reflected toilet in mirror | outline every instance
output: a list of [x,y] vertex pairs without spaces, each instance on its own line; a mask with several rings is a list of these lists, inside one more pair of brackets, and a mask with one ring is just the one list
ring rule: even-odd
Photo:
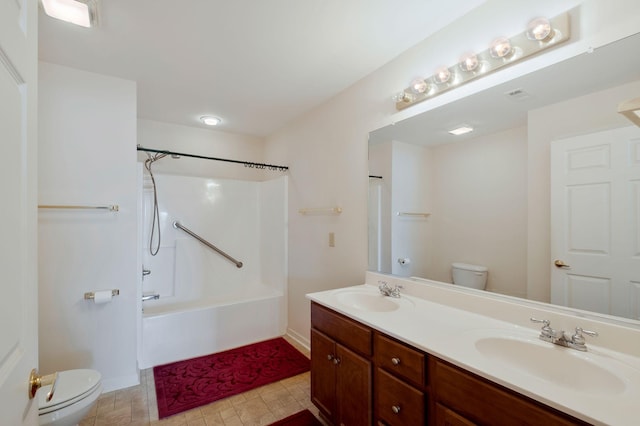
[[452,272],[453,284],[459,286],[484,290],[486,286],[488,273],[488,267],[456,262],[452,264]]

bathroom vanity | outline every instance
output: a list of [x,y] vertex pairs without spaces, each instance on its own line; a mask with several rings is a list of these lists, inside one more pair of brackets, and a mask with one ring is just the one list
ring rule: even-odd
[[[311,398],[326,420],[335,425],[355,426],[360,425],[537,425],[634,424],[640,377],[637,355],[599,348],[584,353],[538,340],[539,325],[529,323],[529,316],[545,314],[560,325],[562,313],[544,311],[541,307],[517,306],[516,302],[488,300],[481,294],[458,293],[443,286],[370,274],[367,281],[385,279],[404,287],[399,298],[391,298],[380,294],[376,285],[365,285],[311,294]],[[522,315],[524,321],[512,324],[494,316]],[[585,325],[607,333],[609,325],[597,326],[585,319]],[[475,305],[496,315],[474,312]],[[638,338],[637,330],[628,330],[634,337]]]

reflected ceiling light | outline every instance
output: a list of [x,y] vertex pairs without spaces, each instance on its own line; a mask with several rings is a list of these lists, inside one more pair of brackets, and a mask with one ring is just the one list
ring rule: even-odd
[[457,136],[469,133],[473,131],[474,129],[470,126],[466,125],[462,125],[454,129],[448,131],[448,133]]
[[[413,80],[408,88],[394,97],[396,109],[401,110],[441,94],[447,91],[505,67],[518,63],[525,59],[568,40],[570,36],[570,13],[564,13],[550,19],[542,18],[533,19],[522,32],[510,37],[500,37],[494,40],[488,48],[481,52],[467,53],[461,57],[457,64],[438,68],[433,75],[424,78],[420,77]],[[457,72],[456,67],[462,70]]]
[[84,27],[88,28],[97,26],[97,0],[41,0],[42,7],[48,16]]
[[490,55],[494,58],[509,58],[513,54],[514,50],[510,41],[507,37],[499,37],[494,40],[491,44],[489,49]]
[[618,107],[618,112],[622,114],[636,125],[640,127],[640,97],[633,99],[620,103]]
[[410,87],[411,91],[417,94],[422,94],[428,91],[429,87],[429,85],[424,79],[420,78],[416,78],[411,82]]
[[215,126],[221,123],[222,120],[220,118],[212,116],[203,116],[199,119],[206,125],[211,126]]
[[477,55],[473,53],[467,53],[461,57],[459,62],[459,66],[462,70],[467,72],[471,72],[477,69],[479,65],[479,61]]
[[448,82],[451,77],[451,73],[450,71],[447,67],[443,66],[437,69],[433,77],[434,81],[439,84],[443,84]]
[[529,22],[526,32],[527,37],[531,40],[540,41],[544,42],[549,41],[554,37],[555,32],[548,19],[543,17],[538,17]]

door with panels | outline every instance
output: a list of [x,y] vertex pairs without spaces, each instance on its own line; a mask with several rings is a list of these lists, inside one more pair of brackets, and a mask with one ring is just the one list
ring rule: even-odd
[[28,383],[30,370],[37,366],[37,316],[38,310],[37,287],[37,212],[36,208],[37,126],[37,0],[0,0],[0,141],[2,149],[0,168],[0,188],[2,235],[0,239],[0,349],[0,423],[8,425],[37,425],[37,401],[28,397]]
[[554,141],[551,145],[551,303],[629,318],[640,319],[640,127],[626,127]]

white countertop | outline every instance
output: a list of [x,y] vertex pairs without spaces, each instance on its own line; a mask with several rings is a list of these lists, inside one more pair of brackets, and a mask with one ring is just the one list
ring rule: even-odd
[[[308,298],[428,353],[587,422],[599,425],[640,425],[640,358],[635,352],[640,342],[640,331],[587,319],[577,325],[598,330],[600,334],[632,339],[633,343],[629,351],[621,351],[598,345],[595,339],[587,338],[588,353],[558,346],[538,340],[540,325],[529,324],[529,316],[552,318],[557,323],[582,321],[574,317],[565,318],[556,312],[545,312],[543,307],[519,306],[516,301],[495,300],[478,293],[464,294],[444,288],[408,279],[393,278],[392,285],[400,284],[404,286],[401,297],[395,300],[401,305],[397,310],[382,312],[366,311],[340,302],[338,294],[354,290],[379,294],[378,286],[369,284],[308,294]],[[559,356],[570,356],[575,363],[586,361],[585,366],[593,365],[594,360],[624,379],[613,387],[584,390],[583,379],[587,380],[599,373],[599,368],[584,368],[577,377],[564,377],[561,370],[550,380],[544,378],[545,368],[541,376],[513,367],[501,360],[485,356],[475,349],[474,343],[480,335],[487,335],[523,338],[530,344],[557,348]],[[367,281],[377,280],[380,276],[369,273]],[[604,338],[605,343],[612,340]]]

